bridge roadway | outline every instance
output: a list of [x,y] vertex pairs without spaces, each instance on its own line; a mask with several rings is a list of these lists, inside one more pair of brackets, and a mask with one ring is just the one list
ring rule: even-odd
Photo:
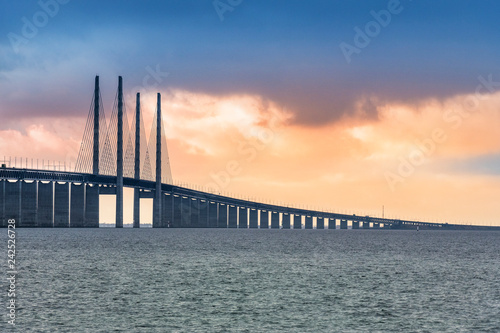
[[[349,220],[353,229],[379,228],[381,224],[386,228],[414,228],[418,226],[423,229],[447,229],[500,230],[500,227],[438,223],[373,217],[334,213],[280,206],[238,199],[162,183],[163,205],[163,219],[169,220],[168,224],[164,222],[160,227],[239,227],[247,228],[250,219],[250,228],[257,228],[257,213],[261,214],[261,228],[269,227],[274,228],[303,228],[305,220],[305,229],[312,229],[314,217],[318,229],[337,229],[336,220],[340,220],[340,229],[347,229]],[[116,194],[117,177],[113,176],[57,171],[10,168],[0,168],[0,179],[3,188],[1,192],[2,212],[7,212],[8,201],[17,204],[17,198],[8,198],[9,194],[5,189],[5,180],[18,180],[25,184],[29,181],[68,183],[76,186],[80,184],[93,185],[99,185],[97,194]],[[156,182],[124,177],[123,181],[124,187],[137,188],[141,190],[141,198],[154,198]],[[78,207],[83,207],[83,193],[77,200],[82,200],[81,204],[70,198],[63,198],[63,206]],[[57,217],[58,205],[54,202],[53,227],[69,225],[69,208],[67,213],[68,217],[67,225],[64,217],[62,225],[58,225]],[[98,216],[96,224],[95,209],[93,209],[93,222],[89,225],[77,225],[83,227],[98,227]],[[211,205],[216,205],[216,223],[210,223],[214,213],[209,212]],[[190,223],[174,223],[175,216],[184,212],[184,216],[180,219]],[[19,226],[44,226],[51,227],[50,223],[46,224],[27,223]],[[72,209],[71,217],[83,219],[85,213],[78,215]],[[200,220],[200,216],[206,217],[207,223],[195,223]],[[21,203],[21,190],[16,192]],[[54,201],[58,201],[57,188],[54,197]],[[200,207],[193,210],[193,201]],[[40,205],[41,193],[36,196]],[[22,210],[23,205],[19,203],[18,210]],[[325,219],[328,219],[328,224],[325,228]],[[70,197],[69,192],[62,194]],[[237,210],[241,219],[237,219]],[[63,208],[63,217],[66,212]],[[280,213],[282,223],[280,224]]]

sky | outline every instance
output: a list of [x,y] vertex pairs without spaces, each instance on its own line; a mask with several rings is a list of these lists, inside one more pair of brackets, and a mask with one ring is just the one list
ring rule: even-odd
[[[93,93],[94,76],[99,74],[105,113],[110,116],[115,98],[118,74],[123,76],[127,111],[134,110],[136,92],[141,92],[146,127],[150,127],[155,107],[156,92],[162,93],[162,108],[174,183],[254,200],[353,214],[381,216],[402,218],[453,223],[500,225],[500,61],[500,28],[497,17],[500,3],[493,1],[317,1],[278,0],[86,1],[72,0],[1,1],[0,27],[0,159],[19,157],[61,161],[69,166],[75,164]],[[132,222],[128,196],[125,222]],[[112,210],[103,212],[111,220]]]

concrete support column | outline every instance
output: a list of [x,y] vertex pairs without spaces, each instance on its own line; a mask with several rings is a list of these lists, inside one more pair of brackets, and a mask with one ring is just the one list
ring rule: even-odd
[[238,227],[243,229],[247,229],[248,227],[248,209],[245,207],[239,207],[239,212]]
[[376,229],[380,228],[380,223],[373,223],[373,228]]
[[271,215],[271,229],[279,229],[280,225],[280,217],[278,212],[272,212]]
[[21,186],[21,219],[19,225],[23,227],[36,227],[37,199],[37,182],[35,181],[29,183],[25,181],[22,181]]
[[324,229],[324,218],[322,217],[317,217],[317,224],[316,228],[319,229]]
[[290,214],[287,213],[283,213],[282,216],[282,228],[285,229],[290,229]]
[[16,227],[20,226],[21,214],[21,186],[22,181],[19,180],[15,182],[11,182],[6,179],[5,188],[5,219],[7,220],[11,219],[15,219],[16,223],[15,224]]
[[305,219],[305,229],[311,229],[313,228],[312,217],[313,216],[306,216]]
[[165,228],[169,228],[173,226],[173,201],[174,196],[172,194],[166,193],[162,196],[163,203],[162,204],[162,216],[161,227]]
[[220,228],[227,228],[228,226],[228,207],[226,204],[220,203],[219,206],[219,210],[218,223],[217,227]]
[[65,228],[69,227],[69,183],[62,183],[62,184],[55,182],[54,187],[55,185],[54,193],[55,191],[54,198],[55,196],[54,205],[54,227],[61,227]]
[[370,227],[370,223],[368,222],[363,222],[362,224],[362,228],[365,229],[369,229]]
[[42,227],[49,228],[53,227],[53,213],[54,205],[53,196],[54,192],[53,187],[54,182],[43,183],[45,182],[38,182],[38,202],[37,223],[38,227]]
[[269,212],[264,210],[261,210],[260,213],[260,229],[268,229],[269,227]]
[[293,229],[302,229],[302,215],[300,215],[294,214],[293,223]]
[[229,206],[229,216],[228,227],[231,228],[237,228],[237,208],[238,207],[230,205],[232,206]]
[[84,225],[85,201],[85,184],[78,185],[74,183],[71,184],[70,209],[70,227],[80,228],[85,226]]
[[[134,178],[139,181],[140,178],[140,140],[141,142],[140,133],[141,118],[140,115],[140,94],[139,91],[136,95],[136,101],[135,124],[135,143],[134,166]],[[134,196],[133,219],[133,228],[140,228],[140,188],[134,188]]]
[[340,225],[340,229],[348,229],[348,221],[346,220],[341,220]]
[[190,200],[191,218],[191,227],[198,228],[200,225],[200,220],[199,203],[198,199],[192,199]]
[[192,227],[191,222],[191,198],[186,197],[182,197],[181,202],[181,227]]
[[85,222],[84,226],[88,228],[99,228],[99,184],[86,184],[85,194],[86,198],[85,203]]
[[249,222],[249,227],[253,229],[259,228],[258,227],[258,210],[256,209],[250,209]]
[[174,195],[173,198],[173,227],[179,228],[183,226],[182,223],[182,197],[180,196]]
[[6,227],[7,225],[7,221],[5,218],[5,180],[1,179],[0,180],[0,226],[2,227]]
[[329,218],[328,221],[328,229],[336,229],[336,219],[332,218]]
[[138,188],[134,188],[133,216],[133,228],[140,228],[140,189]]
[[209,227],[214,228],[216,228],[218,223],[218,204],[214,202],[209,202],[208,208],[209,220]]
[[353,221],[352,224],[352,229],[359,229],[359,221]]
[[118,101],[117,124],[117,175],[116,198],[116,222],[115,224],[116,228],[123,228],[123,93],[122,78],[123,77],[119,76],[118,89]]
[[208,210],[209,208],[209,204],[208,200],[199,200],[199,204],[200,220],[199,225],[201,228],[205,228],[209,227],[209,220],[208,222],[209,214]]

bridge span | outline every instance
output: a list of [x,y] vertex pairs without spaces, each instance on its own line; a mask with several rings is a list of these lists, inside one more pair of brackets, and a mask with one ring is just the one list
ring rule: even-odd
[[[403,229],[407,228],[440,229],[500,230],[500,227],[439,223],[361,216],[287,207],[238,199],[162,183],[161,187],[162,215],[158,223],[152,225],[156,228],[234,228],[287,229],[313,229],[313,221],[316,229],[365,229]],[[10,168],[0,168],[0,214],[3,222],[2,226],[6,227],[7,219],[14,218],[18,227],[88,227],[92,228],[99,227],[99,195],[117,194],[117,176],[57,171]],[[137,190],[140,198],[155,198],[156,182],[147,180],[123,177],[123,185]]]
[[118,78],[117,100],[107,127],[99,87],[99,77],[95,76],[94,95],[74,172],[15,168],[5,165],[0,168],[0,210],[1,226],[6,228],[8,219],[15,219],[17,227],[51,227],[94,228],[99,227],[99,195],[116,195],[116,227],[123,228],[123,188],[134,188],[133,227],[140,228],[140,198],[153,198],[153,228],[245,228],[276,229],[351,229],[408,228],[500,230],[499,227],[438,223],[360,216],[287,207],[233,198],[172,185],[172,180],[166,142],[162,126],[161,95],[157,93],[157,105],[149,142],[146,144],[144,125],[142,120],[140,94],[136,94],[136,107],[131,128],[129,128],[126,111],[124,107],[122,77]]

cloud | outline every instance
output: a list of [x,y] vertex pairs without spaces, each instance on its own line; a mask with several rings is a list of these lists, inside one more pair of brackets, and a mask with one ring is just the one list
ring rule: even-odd
[[[471,190],[475,191],[474,197],[481,198],[495,192],[498,175],[494,170],[500,151],[500,142],[496,129],[500,116],[497,110],[500,103],[500,93],[486,95],[473,112],[462,102],[475,95],[460,95],[444,100],[429,99],[420,101],[418,105],[373,102],[379,113],[378,120],[356,117],[345,117],[336,122],[314,127],[293,123],[293,112],[258,95],[242,94],[223,97],[180,90],[164,90],[162,94],[162,108],[174,181],[201,189],[215,186],[220,192],[288,204],[296,204],[358,214],[378,214],[382,204],[389,206],[388,212],[400,217],[416,217],[420,219],[460,217],[474,222],[475,209],[466,205]],[[46,117],[10,121],[0,133],[0,151],[6,155],[61,161],[74,165],[86,118]],[[392,192],[384,177],[386,171],[396,172],[401,158],[407,158],[423,141],[427,140],[435,128],[442,128],[448,139],[435,145],[435,149],[425,156],[425,163],[416,167],[415,172]],[[155,92],[148,92],[142,96],[142,105],[147,131],[151,125],[156,101]],[[495,207],[482,203],[481,219],[496,215]],[[442,117],[450,110],[456,115],[464,115],[458,128],[455,121],[447,121]],[[129,98],[126,102],[130,120],[135,101]],[[235,172],[225,179],[230,164],[235,164]],[[462,205],[453,212],[443,209],[449,205]]]
[[[3,155],[1,160],[8,160],[10,165],[14,166],[14,161],[17,160],[17,167],[24,167],[26,162],[26,157],[28,160],[28,166],[40,167],[54,164],[65,163],[67,170],[71,169],[70,165],[74,167],[80,143],[79,139],[58,133],[47,129],[45,125],[39,123],[29,125],[22,131],[9,129],[0,131],[0,150]],[[59,125],[65,124],[58,121]],[[19,163],[22,158],[22,164]]]
[[[116,90],[116,76],[123,75],[129,87],[140,85],[146,73],[145,67],[159,65],[171,74],[158,88],[162,90],[182,90],[221,97],[244,94],[257,95],[284,107],[294,114],[293,121],[310,126],[319,126],[353,115],[377,120],[379,114],[378,103],[413,103],[430,98],[442,99],[475,91],[478,75],[493,74],[496,79],[500,75],[495,64],[498,54],[492,29],[487,29],[489,24],[496,24],[492,9],[485,5],[474,6],[445,2],[433,6],[432,12],[424,3],[404,2],[405,10],[387,26],[351,64],[346,63],[337,45],[342,41],[352,42],[355,26],[362,27],[373,18],[369,11],[383,9],[388,5],[385,1],[362,4],[318,2],[280,1],[273,2],[259,1],[244,3],[236,9],[221,23],[210,1],[203,5],[193,1],[169,2],[128,3],[118,7],[99,3],[100,12],[94,11],[95,2],[69,2],[18,55],[11,54],[7,39],[0,41],[3,62],[0,68],[1,115],[14,118],[51,114],[76,116],[89,103],[93,76],[100,73],[103,83],[103,94],[112,99]],[[0,25],[1,33],[20,30],[22,24],[20,18],[41,9],[36,5],[9,4],[9,18]],[[463,13],[472,13],[465,21]]]

